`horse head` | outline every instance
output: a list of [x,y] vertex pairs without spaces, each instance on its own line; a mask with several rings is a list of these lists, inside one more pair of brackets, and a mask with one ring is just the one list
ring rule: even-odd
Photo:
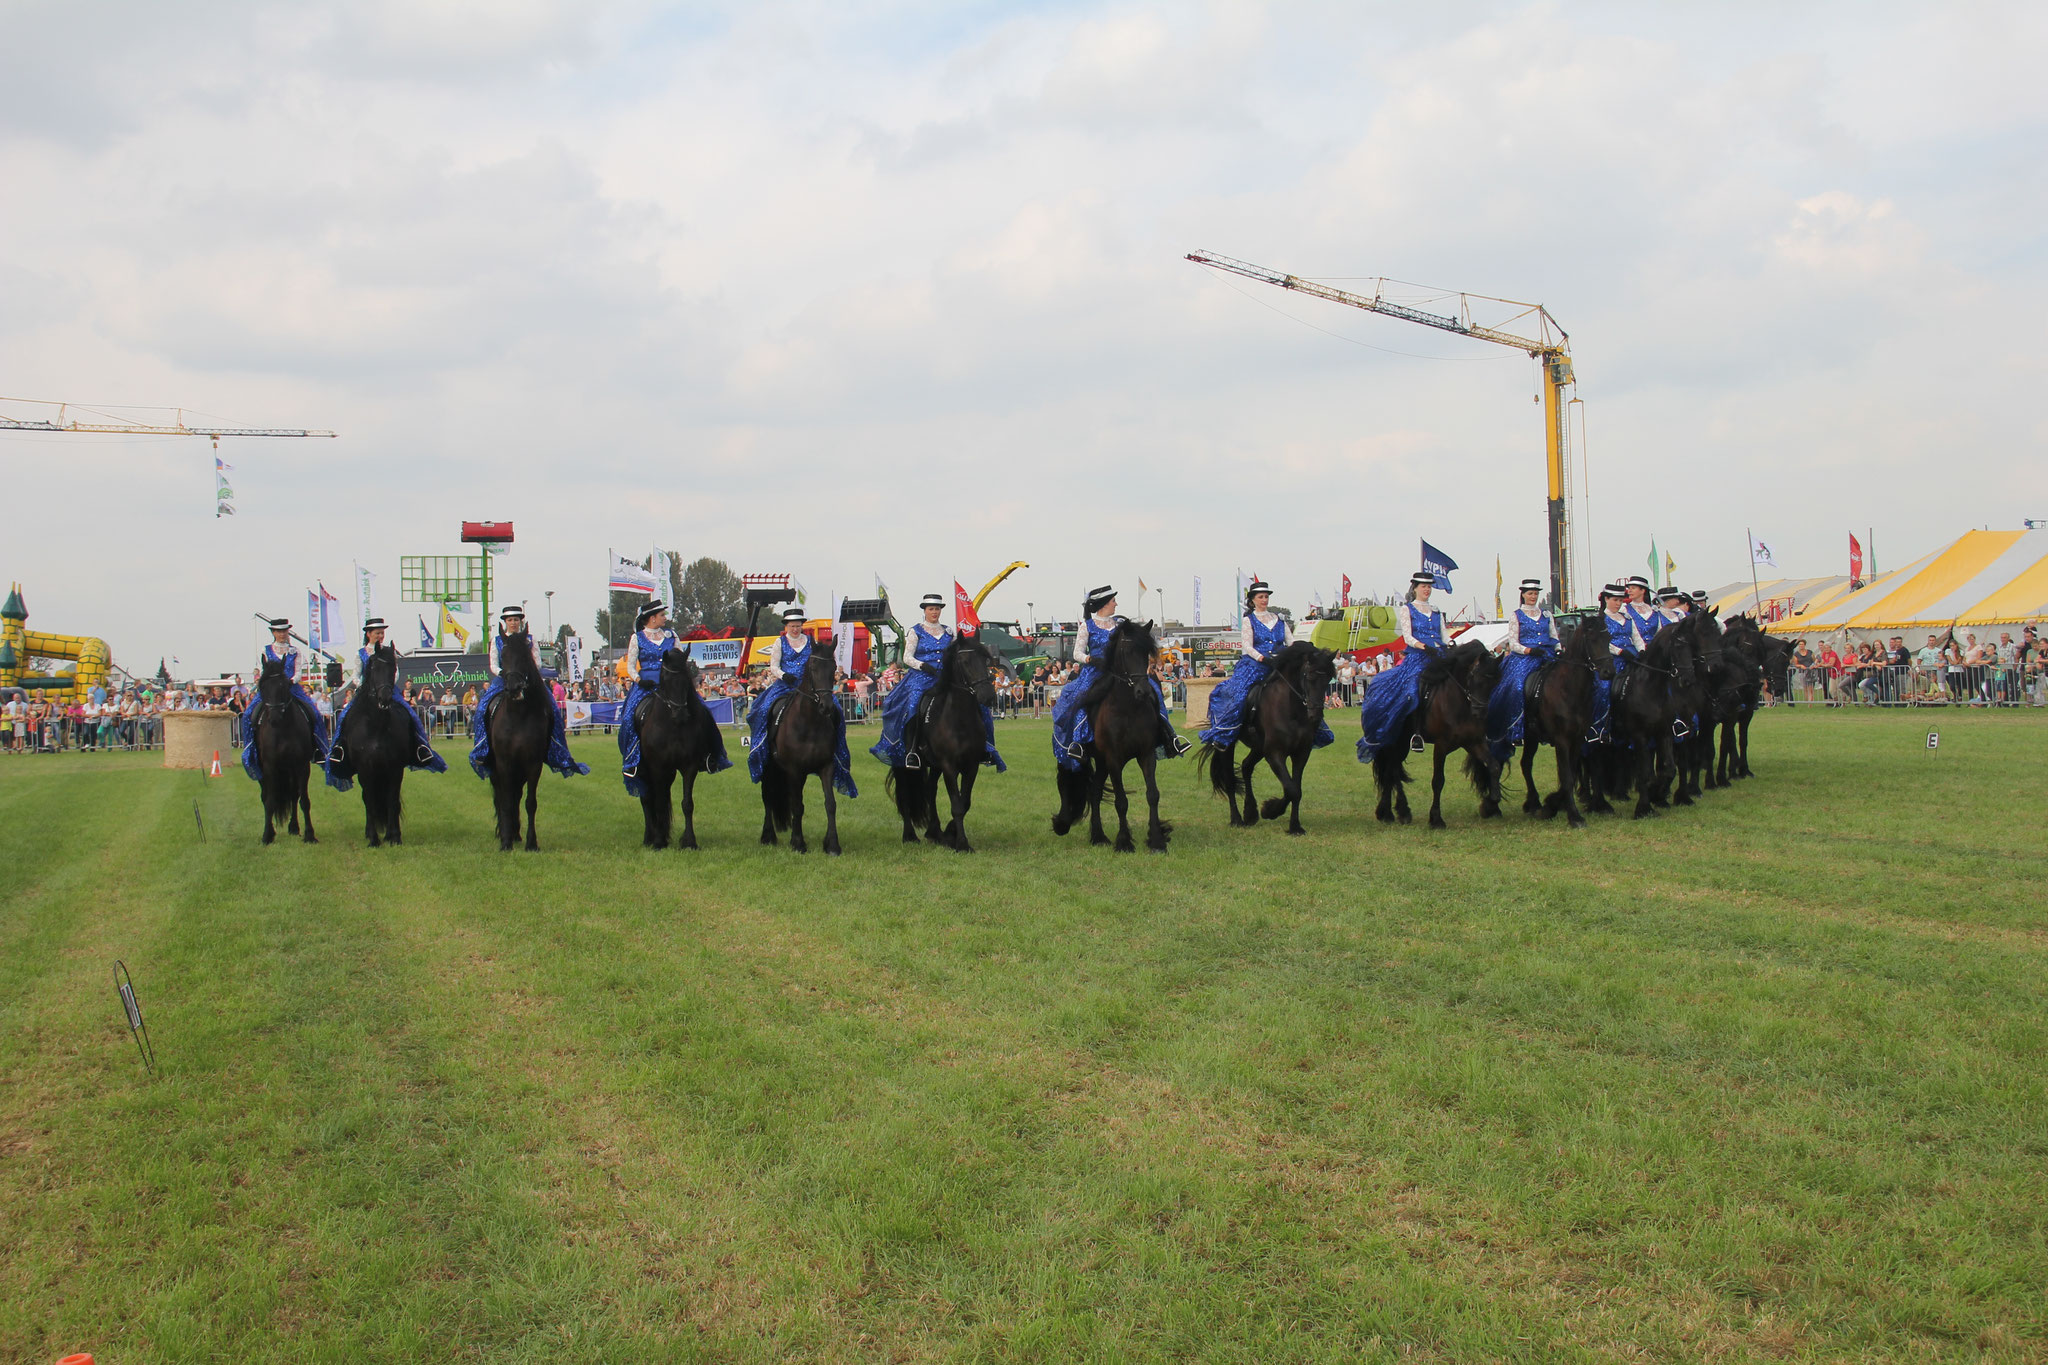
[[697,665],[682,649],[678,649],[663,659],[660,678],[654,694],[672,708],[685,705],[696,693],[700,672]]
[[830,707],[837,683],[837,670],[829,640],[818,640],[813,646],[805,662],[797,691],[815,707],[823,709]]
[[992,673],[994,652],[974,635],[958,634],[947,648],[941,663],[940,680],[942,685],[956,685],[971,693],[979,705],[992,708],[997,700]]
[[1440,649],[1425,665],[1420,681],[1423,690],[1436,691],[1445,682],[1455,683],[1463,695],[1466,708],[1483,721],[1486,705],[1499,676],[1499,660],[1483,643],[1473,641]]
[[1312,725],[1319,724],[1324,712],[1328,691],[1336,673],[1335,652],[1314,646],[1309,641],[1297,640],[1286,646],[1273,659],[1273,670],[1304,705]]
[[380,644],[373,649],[364,669],[364,675],[359,692],[381,709],[388,709],[393,699],[396,685],[397,669],[395,648],[387,644]]
[[1612,683],[1616,676],[1616,664],[1606,627],[1597,614],[1582,618],[1564,647],[1563,656],[1588,668],[1596,679]]
[[542,679],[529,632],[521,631],[502,635],[500,644],[499,670],[505,689],[514,701],[524,700],[526,690],[539,684]]
[[1149,674],[1158,649],[1149,621],[1145,622],[1130,619],[1121,622],[1111,635],[1104,650],[1103,664],[1107,671],[1127,678]]
[[257,683],[257,693],[262,709],[266,711],[280,710],[292,700],[292,680],[281,659],[265,659]]

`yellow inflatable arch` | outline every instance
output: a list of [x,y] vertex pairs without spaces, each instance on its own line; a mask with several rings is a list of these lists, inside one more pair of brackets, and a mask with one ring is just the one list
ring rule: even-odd
[[[0,605],[0,687],[19,687],[54,701],[82,700],[94,685],[104,685],[112,662],[108,645],[100,638],[42,633],[26,630],[27,611],[19,583],[14,583],[4,605]],[[51,675],[34,672],[30,667],[33,657],[73,664],[71,672]]]

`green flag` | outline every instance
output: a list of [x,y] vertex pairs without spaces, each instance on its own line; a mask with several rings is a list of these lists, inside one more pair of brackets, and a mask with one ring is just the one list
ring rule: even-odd
[[1652,586],[1659,583],[1659,555],[1654,537],[1648,558],[1648,576]]

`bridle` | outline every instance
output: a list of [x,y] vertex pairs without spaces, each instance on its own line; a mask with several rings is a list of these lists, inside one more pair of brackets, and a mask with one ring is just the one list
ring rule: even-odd
[[813,688],[810,677],[811,667],[807,662],[804,676],[794,691],[820,713],[829,712],[832,707],[833,688],[828,684],[827,690],[821,695]]

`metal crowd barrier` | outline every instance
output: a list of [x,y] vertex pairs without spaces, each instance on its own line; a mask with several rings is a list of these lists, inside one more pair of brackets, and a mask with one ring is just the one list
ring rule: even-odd
[[2038,668],[2023,669],[1998,665],[1946,665],[1930,668],[1886,664],[1874,667],[1790,667],[1787,674],[1788,696],[1770,699],[1773,705],[1841,707],[1864,706],[1881,707],[1965,706],[2014,707],[2048,705],[2048,676]]

